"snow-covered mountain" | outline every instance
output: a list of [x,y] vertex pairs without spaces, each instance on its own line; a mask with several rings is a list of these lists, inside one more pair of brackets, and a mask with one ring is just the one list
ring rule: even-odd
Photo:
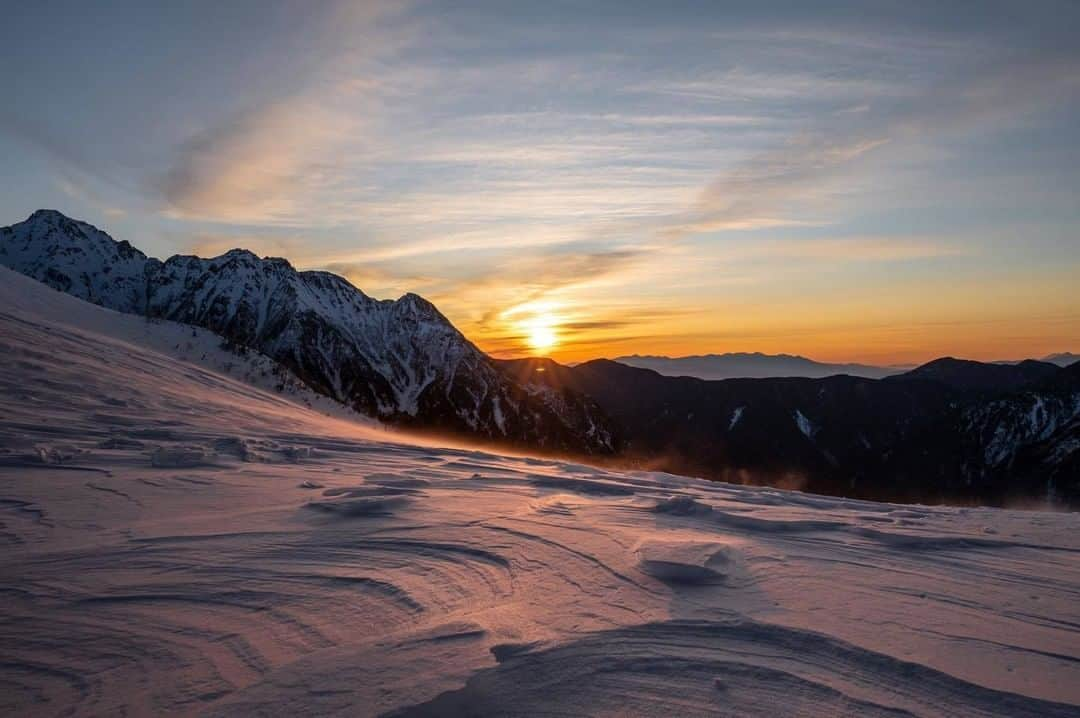
[[822,378],[840,374],[869,378],[880,378],[905,371],[905,367],[885,367],[851,363],[827,363],[815,361],[802,356],[784,354],[772,355],[755,352],[746,352],[677,357],[646,355],[631,355],[619,357],[613,361],[639,368],[650,369],[666,376],[687,376],[710,380],[719,380],[733,378],[757,378],[790,377]]
[[431,303],[411,293],[395,301],[372,299],[341,277],[325,272],[296,270],[283,258],[260,258],[246,250],[233,250],[213,259],[182,255],[159,261],[89,225],[52,210],[39,210],[22,223],[0,229],[0,263],[60,290],[108,308],[205,327],[236,344],[253,348],[281,363],[317,391],[366,414],[388,422],[559,451],[606,453],[615,449],[615,439],[601,411],[582,395],[525,388],[511,380],[482,352],[466,339]]
[[145,313],[148,277],[162,264],[158,260],[149,258],[126,241],[118,242],[105,233],[86,223],[71,219],[54,210],[38,210],[22,223],[0,229],[0,263],[55,288],[90,302],[126,313]]

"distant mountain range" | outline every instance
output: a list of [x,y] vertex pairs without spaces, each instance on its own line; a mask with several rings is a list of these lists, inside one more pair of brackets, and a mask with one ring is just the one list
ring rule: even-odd
[[[733,378],[763,378],[788,377],[821,378],[838,375],[845,375],[877,379],[902,373],[913,369],[917,365],[897,365],[879,366],[854,363],[830,363],[820,362],[798,355],[781,354],[745,353],[740,352],[674,357],[651,355],[632,355],[617,357],[614,361],[631,366],[653,370],[666,376],[687,376],[710,380],[719,380]],[[1080,355],[1065,352],[1042,357],[1040,361],[1056,364],[1061,367],[1080,361]],[[1018,364],[1020,361],[1000,361],[995,364]]]
[[[473,346],[431,303],[412,293],[390,302],[371,299],[341,277],[325,272],[297,271],[283,258],[261,258],[240,248],[210,259],[182,255],[159,261],[95,228],[54,211],[40,209],[24,222],[0,229],[0,263],[59,290],[110,309],[199,326],[221,335],[223,346],[260,352],[315,391],[387,423],[593,460],[748,483],[776,484],[819,492],[881,499],[998,502],[1036,497],[1080,505],[1080,363],[1065,364],[1072,355],[1055,355],[1050,362],[986,363],[944,358],[910,369],[817,363],[802,357],[747,354],[681,358],[625,357],[620,362],[597,360],[570,367],[545,359],[497,361]],[[682,377],[627,364],[666,361],[665,369]],[[720,379],[726,371],[769,377]],[[710,380],[688,376],[688,367],[710,373]]]
[[839,364],[818,362],[802,356],[783,354],[773,355],[756,353],[730,353],[675,357],[648,355],[633,355],[618,357],[613,361],[631,366],[653,370],[666,376],[688,376],[706,379],[793,377],[820,378],[841,374],[871,378],[881,378],[904,371],[912,367],[875,366],[853,363]]
[[1080,354],[1068,352],[1049,354],[1041,359],[1041,361],[1052,363],[1060,367],[1065,367],[1073,364],[1080,360]]

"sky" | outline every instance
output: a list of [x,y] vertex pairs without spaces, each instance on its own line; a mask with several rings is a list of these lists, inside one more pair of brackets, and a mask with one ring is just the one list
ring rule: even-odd
[[499,357],[544,353],[565,362],[638,353],[677,355],[746,351],[800,353],[820,360],[907,364],[947,355],[995,361],[1080,349],[1080,5],[1065,1],[635,2],[233,2],[6,3],[0,28],[0,225],[12,224],[44,206],[87,221],[157,257],[181,253],[213,256],[236,246],[290,259],[297,268],[334,270],[377,299],[415,292],[428,298],[479,347]]

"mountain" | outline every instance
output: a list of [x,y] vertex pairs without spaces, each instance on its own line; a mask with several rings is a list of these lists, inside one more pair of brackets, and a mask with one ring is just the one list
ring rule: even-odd
[[1065,369],[1032,366],[1015,368],[1000,385],[984,383],[987,371],[998,377],[997,366],[935,361],[900,377],[877,380],[853,377],[704,380],[691,377],[671,377],[605,359],[568,367],[539,359],[504,362],[516,380],[587,393],[616,421],[623,439],[623,457],[645,467],[736,482],[779,485],[822,493],[890,500],[1003,502],[1024,497],[1080,504],[1080,407],[1079,364]]
[[841,364],[822,363],[801,356],[784,354],[772,355],[756,353],[732,353],[677,357],[642,355],[633,355],[618,357],[613,361],[635,367],[650,369],[667,376],[687,376],[710,380],[741,378],[798,377],[819,378],[842,374],[870,378],[880,378],[901,372],[903,368],[873,366],[853,363]]
[[965,466],[966,480],[975,485],[1004,485],[1022,483],[1046,483],[1051,494],[1059,494],[1072,501],[1080,500],[1080,362],[1076,362],[1021,391],[970,406],[963,413],[960,420],[960,434],[972,459]]
[[1065,367],[1080,362],[1080,354],[1077,354],[1069,352],[1062,352],[1044,356],[1041,361],[1052,363],[1061,367]]
[[235,345],[253,348],[284,366],[313,389],[363,413],[390,423],[547,450],[591,454],[613,452],[616,440],[602,412],[583,395],[516,385],[424,298],[408,293],[396,301],[372,299],[341,277],[325,272],[296,270],[283,258],[260,258],[247,250],[233,250],[212,259],[178,255],[161,262],[93,227],[51,210],[38,210],[24,222],[0,229],[0,263],[64,292],[114,310],[181,322],[209,329]]
[[[1024,382],[1023,376],[1046,376],[1046,363],[1064,367],[1080,360],[1080,356],[1068,352],[1048,355],[1039,360],[985,362],[968,362],[965,369],[964,360],[949,358],[938,359],[918,367],[894,365],[878,366],[853,363],[823,363],[801,356],[784,354],[772,355],[756,352],[752,353],[729,353],[674,357],[651,355],[630,355],[617,357],[613,361],[630,366],[652,370],[666,376],[677,377],[681,376],[712,380],[735,378],[765,378],[788,377],[821,378],[837,375],[847,375],[874,379],[911,374],[912,370],[919,369],[929,374],[937,373],[940,381],[962,381],[966,378],[977,384],[989,385],[1002,380],[1011,385]],[[981,370],[977,367],[1022,366],[1021,372],[1011,373],[1003,371],[995,373],[993,369]],[[945,374],[952,374],[954,379],[948,379]],[[981,377],[974,375],[981,371]]]
[[395,301],[374,300],[335,274],[296,270],[286,261],[236,249],[210,260],[186,255],[157,260],[91,226],[51,211],[37,211],[24,223],[0,229],[0,263],[79,298],[117,311],[202,327],[220,336],[225,348],[252,349],[314,391],[388,423],[613,462],[732,481],[803,488],[814,492],[890,500],[1002,502],[1036,496],[1080,505],[1080,395],[1075,364],[1062,369],[1049,362],[1027,361],[1007,366],[945,358],[881,379],[840,374],[819,378],[788,377],[711,380],[665,374],[603,359],[568,368],[550,360],[497,361],[475,348],[430,302],[410,293]]
[[924,380],[939,383],[961,391],[974,392],[1002,392],[1015,391],[1053,376],[1061,369],[1056,364],[1031,360],[1026,360],[1013,364],[988,363],[944,357],[931,361],[912,370],[889,378],[890,381]]

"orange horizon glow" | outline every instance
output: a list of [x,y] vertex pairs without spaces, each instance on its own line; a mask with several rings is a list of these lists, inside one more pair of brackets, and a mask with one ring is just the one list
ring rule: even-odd
[[700,323],[687,316],[678,322],[667,320],[640,323],[636,336],[627,336],[624,328],[611,319],[612,328],[575,329],[572,322],[562,323],[552,315],[511,324],[502,337],[484,325],[462,328],[482,350],[498,358],[547,357],[566,364],[635,354],[677,357],[710,354],[739,353],[790,354],[830,363],[861,363],[880,366],[920,364],[944,356],[984,361],[1036,359],[1061,352],[1080,352],[1080,320],[1071,316],[957,321],[913,321],[909,323],[847,323],[831,318],[814,325],[812,319],[794,320],[769,326],[738,325],[728,331],[696,331]]
[[900,352],[871,353],[860,351],[853,341],[851,351],[845,351],[844,346],[802,346],[772,342],[750,345],[741,344],[721,345],[690,340],[666,342],[662,340],[641,344],[626,344],[622,342],[567,345],[559,348],[535,347],[530,341],[509,350],[501,344],[489,346],[479,342],[478,347],[486,353],[500,359],[515,359],[537,357],[549,358],[563,364],[575,364],[597,359],[610,359],[633,355],[649,355],[676,358],[714,354],[745,353],[759,353],[769,355],[795,355],[825,363],[853,363],[877,366],[916,366],[944,356],[984,362],[1038,359],[1054,354],[1068,352],[1080,355],[1080,348],[1063,340],[1063,344],[1043,343],[1026,345],[1002,344],[985,345],[973,342],[942,343],[933,347]]
[[[516,358],[541,355],[566,364],[636,354],[683,356],[736,352],[801,355],[820,362],[910,366],[945,356],[985,361],[1014,360],[1080,351],[1080,301],[1069,266],[1021,281],[960,267],[931,276],[919,274],[908,277],[891,272],[892,265],[862,264],[839,257],[772,264],[736,283],[724,283],[722,274],[705,265],[698,280],[679,283],[671,277],[686,264],[682,253],[667,262],[661,257],[644,267],[626,267],[603,278],[552,287],[490,281],[477,288],[456,286],[434,298],[450,320],[484,351],[499,358]],[[540,297],[516,303],[514,299],[527,291]],[[509,308],[491,309],[492,302]],[[844,282],[835,280],[841,270]]]

